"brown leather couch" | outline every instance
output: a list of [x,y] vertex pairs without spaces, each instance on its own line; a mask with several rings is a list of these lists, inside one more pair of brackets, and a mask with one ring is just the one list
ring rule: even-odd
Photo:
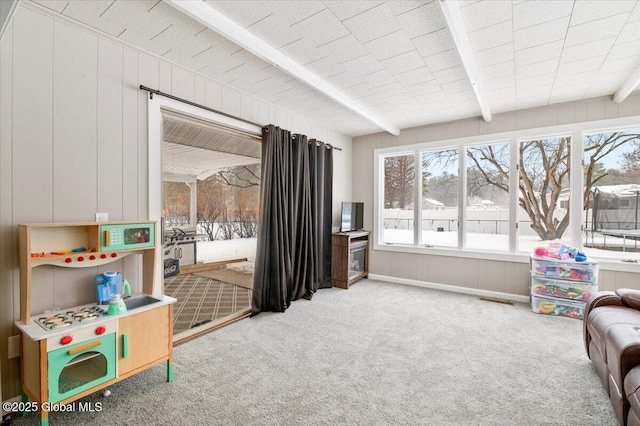
[[640,290],[620,289],[615,292],[605,291],[593,295],[587,304],[584,315],[584,341],[586,350],[608,394],[620,425],[640,426]]

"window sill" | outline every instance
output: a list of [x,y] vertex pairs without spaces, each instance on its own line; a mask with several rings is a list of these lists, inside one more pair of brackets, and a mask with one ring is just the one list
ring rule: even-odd
[[[427,255],[453,257],[462,258],[520,263],[529,263],[529,254],[521,253],[511,253],[490,251],[474,250],[461,250],[452,248],[434,247],[420,247],[411,245],[395,244],[382,244],[374,243],[373,250],[395,252],[410,253]],[[617,259],[607,258],[589,257],[589,259],[598,261],[600,269],[610,271],[640,273],[640,263],[630,263]]]

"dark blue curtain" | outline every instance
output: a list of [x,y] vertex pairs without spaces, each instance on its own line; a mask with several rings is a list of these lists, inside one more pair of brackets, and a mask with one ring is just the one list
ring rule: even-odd
[[310,299],[319,288],[331,287],[332,154],[332,147],[314,140],[308,141],[307,136],[295,134],[270,124],[263,129],[260,212],[253,292],[252,315],[265,311],[284,312],[292,301],[301,298]]

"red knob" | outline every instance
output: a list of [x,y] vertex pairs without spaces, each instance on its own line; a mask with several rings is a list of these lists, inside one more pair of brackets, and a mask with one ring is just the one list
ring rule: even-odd
[[100,257],[102,259],[104,259],[108,256],[105,254],[101,254]]
[[72,342],[73,341],[73,337],[70,335],[65,335],[60,339],[60,343],[63,345],[66,345]]
[[92,255],[88,258],[91,260],[95,260],[96,258],[96,256],[94,255]]
[[101,325],[101,326],[96,327],[95,332],[96,335],[101,335],[105,333],[106,331],[106,327]]
[[83,262],[84,261],[84,257],[81,256],[76,259],[80,262]]
[[66,258],[65,261],[65,263],[71,263],[72,261],[72,259],[70,258]]
[[117,257],[117,253],[111,253],[111,257],[113,258]]

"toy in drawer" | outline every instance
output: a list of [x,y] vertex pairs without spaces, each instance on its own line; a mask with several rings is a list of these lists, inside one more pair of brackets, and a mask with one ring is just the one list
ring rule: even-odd
[[596,283],[598,275],[598,262],[577,262],[569,259],[561,261],[536,258],[532,258],[531,263],[533,275],[556,279],[578,281],[592,283]]
[[561,316],[573,318],[582,319],[583,317],[586,304],[583,302],[572,300],[547,297],[540,297],[532,294],[532,312],[542,314]]
[[598,285],[596,284],[581,283],[536,277],[532,277],[532,285],[531,290],[534,295],[546,297],[552,297],[566,299],[571,299],[586,302],[590,296],[598,291]]

